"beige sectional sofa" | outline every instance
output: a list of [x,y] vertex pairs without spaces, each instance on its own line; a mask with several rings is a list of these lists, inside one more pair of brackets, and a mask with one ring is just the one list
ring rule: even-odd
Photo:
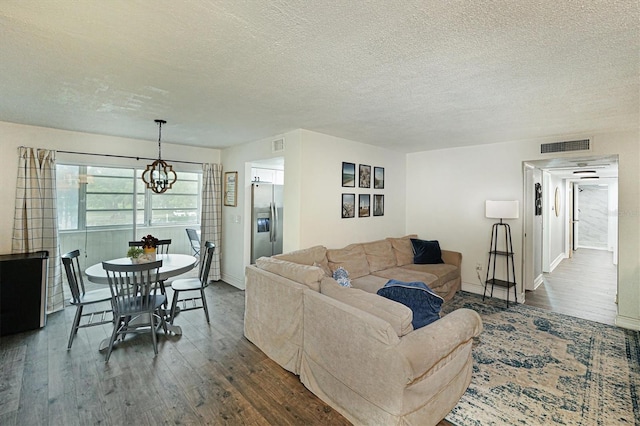
[[[447,301],[460,287],[460,253],[442,251],[443,264],[414,265],[410,236],[357,244],[353,244],[341,249],[328,249],[318,246],[268,258],[261,258],[246,268],[245,336],[279,365],[297,375],[307,388],[355,424],[414,425],[437,424],[456,404],[470,383],[472,364],[471,351],[472,339],[482,331],[481,318],[473,310],[459,309],[424,327],[413,331],[411,308],[377,295],[376,291],[390,279],[424,282]],[[341,287],[329,274],[340,266],[349,272],[353,287]]]

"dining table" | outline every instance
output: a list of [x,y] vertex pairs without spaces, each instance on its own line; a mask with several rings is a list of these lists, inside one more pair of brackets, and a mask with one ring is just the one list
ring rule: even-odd
[[[182,254],[156,254],[156,260],[162,260],[162,265],[159,269],[159,281],[165,281],[168,279],[182,274],[191,271],[199,260],[194,256]],[[108,278],[105,270],[104,270],[101,262],[86,268],[85,273],[89,281],[98,284],[109,284]],[[180,326],[169,323],[170,318],[166,318],[167,331],[177,335],[182,335],[182,330]],[[124,257],[105,261],[112,264],[129,265],[134,264],[131,258]],[[109,344],[109,339],[105,339],[100,344],[100,350],[106,349]]]

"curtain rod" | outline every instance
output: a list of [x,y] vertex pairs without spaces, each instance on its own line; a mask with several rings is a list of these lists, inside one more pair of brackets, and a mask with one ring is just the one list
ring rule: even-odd
[[[56,152],[62,153],[84,155],[88,155],[108,157],[116,158],[133,159],[138,160],[136,161],[143,160],[149,160],[153,161],[157,159],[153,158],[141,157],[126,156],[122,155],[106,154],[102,154],[81,152],[60,150],[56,150]],[[194,162],[190,161],[170,160],[164,160],[169,162],[176,163],[193,164],[202,165],[203,163]]]

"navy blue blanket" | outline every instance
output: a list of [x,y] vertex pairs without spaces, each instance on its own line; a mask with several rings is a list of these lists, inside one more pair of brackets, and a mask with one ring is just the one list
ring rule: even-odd
[[444,299],[431,290],[424,282],[404,282],[391,279],[387,282],[384,287],[378,290],[377,294],[384,297],[406,305],[413,311],[413,319],[412,323],[414,330],[429,324],[439,319],[441,307]]

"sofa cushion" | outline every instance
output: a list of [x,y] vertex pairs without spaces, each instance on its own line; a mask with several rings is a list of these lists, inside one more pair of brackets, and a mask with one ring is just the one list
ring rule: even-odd
[[386,240],[381,240],[362,244],[369,266],[369,271],[373,272],[397,266],[397,261],[390,241]]
[[365,291],[371,293],[375,294],[378,290],[384,286],[388,280],[388,278],[384,278],[371,274],[351,280],[352,287],[360,289]]
[[411,270],[419,272],[423,272],[435,275],[439,278],[439,281],[444,282],[450,281],[460,277],[460,269],[456,266],[448,264],[443,263],[441,264],[412,264],[401,267],[406,270]]
[[328,249],[326,252],[330,270],[335,271],[338,267],[342,267],[348,272],[351,279],[358,278],[369,274],[369,267],[364,250],[361,244],[353,244],[341,249]]
[[396,260],[396,266],[401,266],[413,263],[414,256],[412,244],[410,238],[417,238],[417,235],[414,234],[399,238],[386,238],[391,244],[395,254]]
[[408,269],[405,267],[397,267],[373,273],[373,275],[389,279],[394,279],[406,282],[413,282],[418,281],[424,283],[433,289],[439,284],[439,280],[436,275],[423,271],[419,271]]
[[444,299],[438,295],[422,282],[403,282],[395,280],[389,280],[384,287],[379,290],[377,294],[400,303],[412,309],[413,317],[412,323],[414,330],[421,328],[439,319],[441,307]]
[[326,265],[326,253],[327,249],[323,246],[319,245],[312,247],[274,256],[273,257],[277,259],[284,260],[300,264],[308,265],[312,265],[316,262],[322,265],[324,262]]
[[315,291],[319,291],[319,284],[321,280],[325,275],[323,271],[320,268],[277,259],[273,257],[261,257],[256,260],[256,267],[281,276],[305,285]]
[[329,267],[328,264],[328,260],[327,262],[326,257],[323,262],[319,263],[320,262],[315,262],[314,261],[313,266],[318,267],[321,269],[322,269],[326,276],[331,277],[333,273]]
[[441,249],[437,240],[430,241],[411,238],[411,242],[413,247],[414,255],[413,263],[418,264],[438,264],[443,263]]
[[354,288],[342,287],[333,279],[326,277],[320,282],[320,292],[327,296],[358,309],[362,310],[388,322],[399,337],[403,336],[409,333],[413,330],[412,323],[412,313],[411,309],[402,304],[394,302],[383,297]]

